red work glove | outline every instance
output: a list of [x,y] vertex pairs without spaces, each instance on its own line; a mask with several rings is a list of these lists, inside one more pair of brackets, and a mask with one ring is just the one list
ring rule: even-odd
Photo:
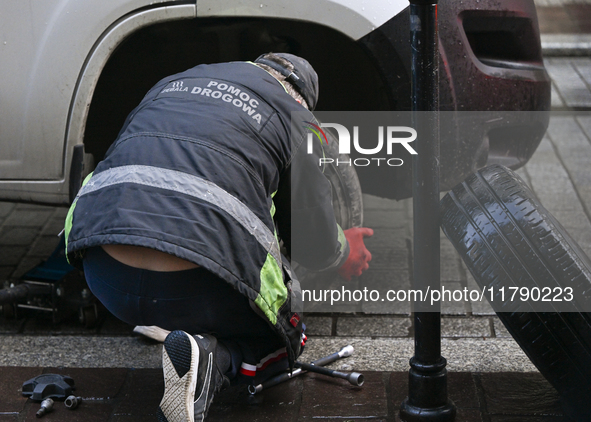
[[360,276],[363,271],[367,270],[369,266],[368,262],[372,259],[371,253],[366,248],[364,244],[363,238],[371,236],[374,234],[373,230],[369,228],[361,228],[355,227],[343,231],[349,244],[350,251],[347,259],[343,265],[339,268],[338,273],[341,277],[350,282],[352,276]]

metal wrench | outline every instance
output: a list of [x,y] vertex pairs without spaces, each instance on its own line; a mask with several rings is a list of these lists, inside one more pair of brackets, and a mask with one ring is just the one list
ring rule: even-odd
[[[297,368],[290,372],[284,373],[271,378],[263,383],[255,386],[251,385],[248,386],[248,390],[251,395],[254,395],[268,388],[298,376],[306,372],[307,371],[301,368]],[[340,351],[313,361],[311,364],[320,367],[327,365],[339,359],[353,355],[354,350],[353,346],[349,345],[342,348]]]

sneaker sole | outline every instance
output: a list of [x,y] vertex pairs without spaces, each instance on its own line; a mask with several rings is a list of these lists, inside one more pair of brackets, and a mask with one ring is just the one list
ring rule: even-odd
[[164,394],[159,407],[158,416],[159,422],[194,422],[194,397],[196,386],[199,357],[199,348],[193,337],[182,331],[174,331],[165,339],[163,351],[163,368],[165,388]]

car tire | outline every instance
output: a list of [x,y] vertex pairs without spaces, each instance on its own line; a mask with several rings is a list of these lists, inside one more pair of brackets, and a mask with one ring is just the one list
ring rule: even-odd
[[343,154],[339,154],[338,147],[338,141],[331,131],[327,129],[326,134],[328,138],[328,145],[324,145],[324,153],[326,158],[331,158],[335,161],[326,165],[324,170],[324,174],[330,182],[332,189],[332,198],[334,213],[338,224],[344,229],[355,227],[361,227],[363,223],[363,204],[361,188],[357,173],[354,167],[350,165],[335,165],[335,163],[345,163],[349,162],[349,156]]
[[[326,164],[323,172],[325,176],[329,181],[331,186],[332,202],[335,218],[340,227],[344,230],[354,227],[361,227],[363,223],[363,204],[361,187],[355,167],[347,165],[336,165],[335,162],[345,163],[349,161],[349,155],[339,154],[338,147],[338,141],[331,131],[327,130],[328,145],[323,145],[325,158],[332,158],[334,162]],[[292,260],[291,265],[301,282],[312,282],[319,280],[327,278],[323,271],[315,271],[309,270]]]
[[[455,187],[441,200],[441,225],[444,232],[460,254],[479,286],[484,289],[514,286],[531,288],[539,285],[572,286],[575,291],[589,292],[591,288],[591,261],[562,226],[539,202],[531,191],[516,173],[500,165],[494,165],[480,170]],[[576,420],[591,420],[591,314],[580,310],[590,310],[588,298],[575,296],[572,312],[539,312],[527,302],[498,307],[500,299],[497,293],[492,296],[497,315],[531,361],[561,396],[564,413]]]

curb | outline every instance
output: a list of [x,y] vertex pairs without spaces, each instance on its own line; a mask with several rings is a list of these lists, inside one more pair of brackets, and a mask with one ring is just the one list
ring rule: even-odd
[[591,34],[541,34],[541,40],[543,56],[591,56]]
[[[162,368],[162,345],[140,337],[70,336],[42,336],[8,335],[2,337],[0,348],[0,367],[53,367],[78,368]],[[312,361],[335,352],[347,345],[352,345],[355,351],[352,356],[337,363],[331,367],[341,370],[372,371],[409,371],[409,359],[413,356],[414,342],[413,338],[329,337],[319,337],[310,338],[300,359],[305,362]],[[458,372],[533,372],[537,371],[515,341],[511,338],[443,338],[442,343],[442,354],[448,361],[448,370]]]

